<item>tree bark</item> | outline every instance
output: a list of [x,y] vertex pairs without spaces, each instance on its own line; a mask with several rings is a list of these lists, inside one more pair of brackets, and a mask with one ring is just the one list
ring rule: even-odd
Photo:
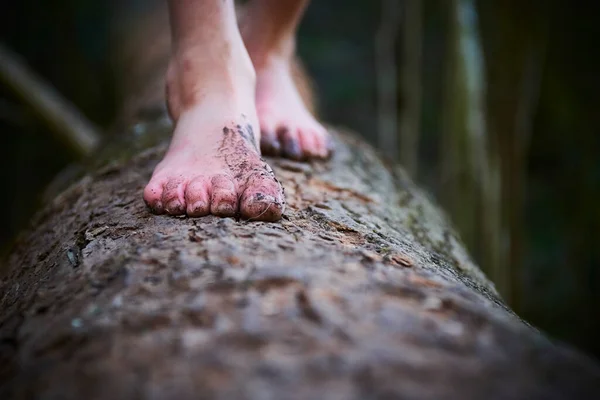
[[156,71],[143,74],[147,84],[140,101],[129,103],[119,136],[95,156],[91,171],[48,203],[16,245],[0,271],[0,399],[366,399],[401,398],[420,399],[582,399],[600,396],[600,367],[585,356],[552,341],[519,319],[506,307],[491,284],[472,261],[441,211],[398,169],[386,165],[372,148],[350,133],[335,132],[336,154],[328,163],[305,164],[281,160],[269,160],[286,191],[288,208],[280,223],[249,222],[211,217],[197,219],[151,215],[141,200],[141,192],[166,144],[151,145],[166,138],[170,131],[153,76],[162,76],[163,63],[149,63]]

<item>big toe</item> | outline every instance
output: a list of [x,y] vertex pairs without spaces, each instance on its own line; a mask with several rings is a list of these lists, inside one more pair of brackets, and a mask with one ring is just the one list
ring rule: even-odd
[[280,184],[271,174],[261,173],[250,176],[246,184],[246,187],[241,197],[240,204],[240,213],[243,218],[251,220],[270,221],[276,221],[280,219],[284,211],[285,205],[283,190]]
[[262,154],[270,156],[278,156],[281,152],[281,147],[277,136],[276,129],[276,124],[267,119],[263,119],[260,124],[261,134],[261,140],[260,145]]
[[277,135],[281,145],[281,151],[283,156],[295,160],[301,160],[304,156],[298,132],[295,128],[284,126],[286,127],[280,127],[277,132]]
[[238,198],[235,185],[232,179],[224,175],[217,175],[211,178],[211,188],[210,213],[217,216],[228,217],[235,216],[238,210]]

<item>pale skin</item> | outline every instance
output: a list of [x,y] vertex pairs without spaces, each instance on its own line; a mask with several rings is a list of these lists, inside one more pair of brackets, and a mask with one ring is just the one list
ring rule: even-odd
[[167,75],[167,105],[176,128],[165,158],[158,164],[144,192],[144,199],[153,212],[198,217],[211,214],[224,217],[237,216],[252,220],[275,221],[281,218],[285,205],[283,190],[271,169],[261,157],[260,148],[266,153],[297,159],[326,158],[330,152],[327,130],[310,113],[297,88],[293,76],[296,30],[308,0],[251,0],[243,11],[238,28],[234,0],[169,0],[173,51]]

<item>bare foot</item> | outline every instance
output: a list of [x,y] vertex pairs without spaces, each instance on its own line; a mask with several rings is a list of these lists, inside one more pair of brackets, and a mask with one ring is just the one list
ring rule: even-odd
[[287,58],[272,59],[263,66],[257,68],[256,104],[261,132],[261,147],[264,154],[279,155],[293,159],[301,160],[313,158],[326,158],[330,155],[332,148],[328,132],[315,118],[309,111],[300,95],[293,78],[291,61]]
[[[283,191],[272,170],[260,156],[258,145],[259,138],[253,88],[253,76],[247,79],[239,73],[226,78],[213,79],[196,92],[205,95],[182,98],[177,81],[177,64],[171,65],[168,81],[168,103],[171,114],[177,121],[172,141],[164,158],[156,167],[149,183],[144,190],[144,199],[153,212],[198,217],[210,214],[227,217],[236,216],[252,220],[275,221],[281,218],[285,204]],[[194,105],[182,107],[185,103]],[[193,82],[202,87],[201,82]]]
[[260,156],[258,145],[260,138],[255,102],[256,74],[237,27],[233,0],[168,1],[173,43],[173,54],[166,79],[166,94],[169,112],[176,125],[169,148],[164,158],[157,166],[144,192],[144,199],[153,212],[173,215],[204,216],[210,214],[221,216],[240,216],[247,219],[274,221],[281,218],[285,204],[282,188],[271,169]]
[[[285,203],[282,188],[276,179],[272,170],[260,157],[256,144],[254,124],[246,117],[239,114],[215,116],[214,107],[206,108],[199,107],[181,114],[172,143],[165,157],[157,166],[144,192],[144,199],[153,212],[198,217],[210,214],[227,217],[236,216],[252,220],[275,221],[281,218]],[[203,135],[197,135],[199,130],[203,131]]]

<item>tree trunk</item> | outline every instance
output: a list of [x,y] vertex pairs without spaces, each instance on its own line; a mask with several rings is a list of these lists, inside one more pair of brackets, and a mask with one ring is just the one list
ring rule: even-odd
[[[148,88],[138,102],[131,102],[119,136],[95,156],[93,169],[49,203],[33,222],[30,231],[22,236],[3,267],[0,284],[0,399],[353,399],[386,398],[435,399],[580,399],[600,396],[600,368],[588,358],[550,340],[520,320],[502,302],[494,288],[472,262],[442,214],[400,170],[387,167],[369,146],[351,134],[335,132],[336,154],[328,163],[305,164],[281,160],[268,160],[286,189],[288,208],[281,223],[248,222],[210,217],[196,219],[151,215],[141,200],[141,191],[166,145],[149,146],[158,138],[164,139],[171,129],[159,103],[160,92]],[[146,63],[156,70],[136,75],[147,80],[147,88],[162,87],[150,77],[161,76],[163,63]]]

